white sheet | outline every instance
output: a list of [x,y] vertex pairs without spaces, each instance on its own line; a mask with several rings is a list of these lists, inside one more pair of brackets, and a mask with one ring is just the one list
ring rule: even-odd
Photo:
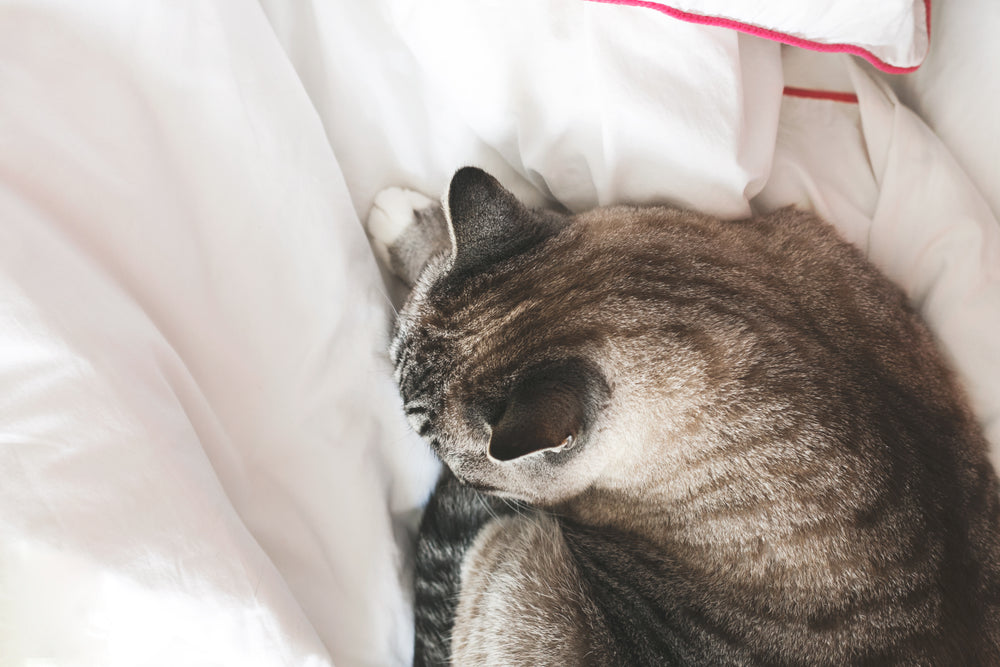
[[403,428],[382,359],[385,305],[374,264],[319,121],[262,12],[230,3],[171,0],[160,3],[6,3],[0,10],[0,441],[0,664],[98,665],[279,664],[390,664],[407,660],[411,630],[391,510],[417,504],[406,493],[429,459]]
[[989,0],[965,0],[960,2],[934,2],[932,11],[933,43],[924,65],[914,73],[900,77],[886,76],[881,78],[891,86],[905,104],[914,110],[942,140],[990,205],[994,216],[1000,216],[1000,79],[994,72],[1000,60],[1000,4]]
[[358,221],[378,189],[395,184],[438,193],[456,166],[478,162],[536,201],[557,199],[576,209],[614,201],[671,201],[735,218],[768,182],[757,207],[802,200],[832,217],[921,300],[960,365],[997,443],[997,319],[996,230],[973,188],[922,125],[856,72],[860,120],[827,103],[782,100],[778,46],[723,30],[678,23],[658,13],[568,0],[485,3],[474,12],[456,0],[431,5],[401,0],[236,3],[175,0],[147,2],[0,1],[0,487],[0,665],[285,664],[383,665],[408,663],[412,634],[407,599],[408,530],[436,469],[425,448],[404,428],[383,357],[387,305]]
[[425,3],[403,0],[343,3],[264,1],[264,5],[325,126],[360,215],[366,215],[376,191],[400,184],[429,194],[441,193],[458,164],[474,163],[489,169],[523,196],[538,203],[553,197],[574,209],[619,201],[669,201],[734,218],[749,212],[747,200],[759,191],[767,174],[780,102],[781,70],[778,45],[723,30],[679,22],[653,11],[570,0],[469,3],[458,0]]

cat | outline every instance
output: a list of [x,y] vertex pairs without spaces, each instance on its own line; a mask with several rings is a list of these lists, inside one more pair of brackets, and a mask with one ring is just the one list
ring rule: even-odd
[[367,226],[378,253],[412,290],[396,321],[390,351],[406,417],[446,465],[425,511],[417,544],[415,665],[501,665],[981,665],[1000,664],[1000,499],[984,436],[928,330],[902,294],[824,221],[791,208],[737,222],[666,207],[614,206],[574,215],[527,208],[488,173],[468,166],[456,172],[441,203],[398,188],[379,195]]

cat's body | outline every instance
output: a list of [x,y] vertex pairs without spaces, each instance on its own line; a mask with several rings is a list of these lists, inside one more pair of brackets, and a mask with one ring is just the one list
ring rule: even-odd
[[[417,564],[417,662],[508,665],[815,664],[1000,664],[1000,502],[983,435],[928,332],[900,293],[825,223],[791,209],[748,221],[726,222],[667,208],[616,207],[570,217],[525,209],[484,172],[465,168],[457,173],[444,200],[452,247],[440,248],[441,232],[377,233],[414,291],[399,317],[392,353],[407,415],[463,484],[446,474],[425,515]],[[414,219],[442,225],[444,216],[424,213]]]

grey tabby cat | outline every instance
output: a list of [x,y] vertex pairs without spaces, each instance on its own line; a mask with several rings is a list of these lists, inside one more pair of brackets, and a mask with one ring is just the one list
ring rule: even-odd
[[406,414],[448,468],[426,510],[418,548],[416,664],[499,665],[1000,665],[1000,502],[983,435],[934,342],[901,293],[824,222],[791,209],[736,223],[669,208],[612,207],[572,216],[526,208],[487,173],[466,167],[455,174],[441,208],[418,194],[395,190],[380,196],[368,227],[382,256],[413,289],[398,318],[391,353]]

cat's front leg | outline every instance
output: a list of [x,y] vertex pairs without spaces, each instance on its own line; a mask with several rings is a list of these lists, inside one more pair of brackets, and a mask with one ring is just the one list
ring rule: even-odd
[[444,213],[440,202],[433,200],[418,192],[401,188],[388,188],[377,194],[366,224],[366,228],[376,254],[385,265],[408,286],[413,286],[427,262],[434,256],[444,252],[450,252],[451,244]]

